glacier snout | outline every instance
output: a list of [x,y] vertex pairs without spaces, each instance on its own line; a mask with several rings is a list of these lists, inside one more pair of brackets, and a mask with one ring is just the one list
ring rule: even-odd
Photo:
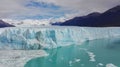
[[120,35],[119,28],[115,27],[117,28],[112,27],[108,28],[98,28],[76,27],[62,27],[64,28],[58,27],[51,27],[45,28],[43,27],[29,28],[30,27],[26,28],[22,27],[24,28],[15,27],[17,28],[1,28],[0,37],[0,49],[21,49],[26,50],[33,49],[50,48],[54,48],[56,47],[69,45],[74,44],[79,44],[84,41],[103,38],[115,37],[119,37]]

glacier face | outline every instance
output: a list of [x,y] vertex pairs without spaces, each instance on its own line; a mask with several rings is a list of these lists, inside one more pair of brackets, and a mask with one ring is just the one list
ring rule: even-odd
[[112,37],[110,38],[116,37],[120,37],[120,30],[119,32],[120,28],[118,27],[113,27],[101,28],[81,27],[12,27],[14,28],[10,27],[12,28],[1,28],[0,31],[0,49],[2,50],[9,49],[7,50],[11,49],[14,50],[12,49],[17,49],[28,50],[35,49],[50,48],[54,48],[58,47],[63,46],[74,44],[80,44],[82,42],[91,40],[95,39],[106,38]]

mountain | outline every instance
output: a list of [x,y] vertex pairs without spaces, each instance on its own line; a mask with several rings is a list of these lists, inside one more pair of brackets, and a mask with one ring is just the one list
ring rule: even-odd
[[62,23],[59,23],[59,25],[64,26],[81,26],[96,27],[103,27],[116,26],[120,26],[120,5],[118,6],[117,6],[106,11],[107,12],[101,13],[96,12],[86,15],[88,16],[84,16],[76,17],[74,18],[69,20]]
[[2,20],[0,20],[0,28],[7,27],[14,27],[14,25],[9,24],[5,22]]

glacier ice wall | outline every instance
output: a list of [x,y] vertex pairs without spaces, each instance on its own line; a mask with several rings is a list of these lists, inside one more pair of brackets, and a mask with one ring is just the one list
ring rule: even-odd
[[1,28],[0,31],[0,47],[1,51],[3,49],[22,49],[26,50],[33,49],[50,48],[54,48],[56,47],[69,45],[74,44],[79,44],[84,41],[87,41],[95,39],[114,37],[119,37],[120,35],[120,30],[119,32],[120,28],[119,27],[115,27],[99,28],[83,27],[16,27],[12,28]]

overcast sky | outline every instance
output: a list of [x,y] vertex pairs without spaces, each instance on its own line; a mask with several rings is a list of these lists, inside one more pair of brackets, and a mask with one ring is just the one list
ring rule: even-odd
[[120,0],[1,0],[0,3],[0,18],[17,19],[44,19],[53,18],[68,17],[72,17],[85,15],[92,12],[103,12],[113,7],[115,7],[115,6],[120,4]]

